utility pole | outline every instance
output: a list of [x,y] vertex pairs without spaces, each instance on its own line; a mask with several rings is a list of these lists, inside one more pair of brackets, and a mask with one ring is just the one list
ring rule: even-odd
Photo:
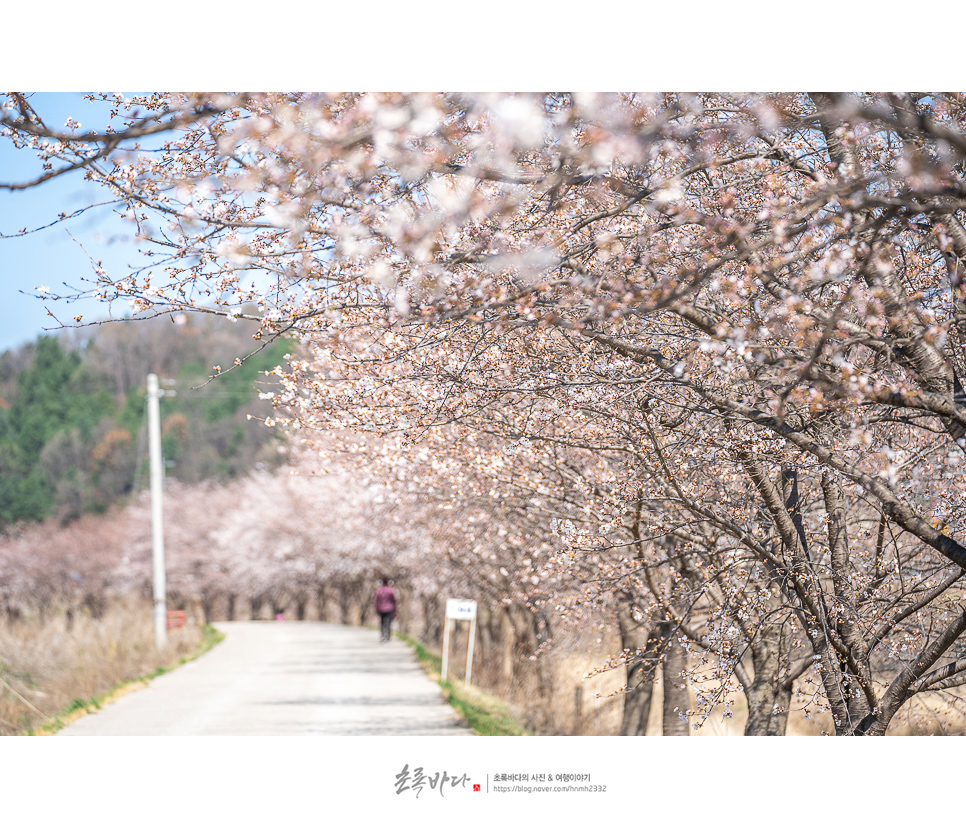
[[149,374],[147,378],[147,393],[149,436],[153,568],[154,627],[156,647],[160,653],[167,645],[166,581],[164,553],[162,506],[162,496],[164,473],[161,445],[159,398],[165,394],[160,389],[157,375]]

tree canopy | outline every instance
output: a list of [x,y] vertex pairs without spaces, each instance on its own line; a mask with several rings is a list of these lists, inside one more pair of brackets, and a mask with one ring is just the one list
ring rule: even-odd
[[[966,432],[962,280],[966,266],[966,101],[961,94],[492,94],[158,94],[111,102],[116,115],[103,130],[53,129],[20,93],[6,97],[0,122],[6,140],[38,152],[42,174],[3,186],[18,190],[81,170],[137,229],[145,262],[125,276],[96,269],[87,290],[105,299],[131,301],[139,316],[198,311],[255,322],[253,349],[284,334],[301,341],[301,352],[279,372],[278,413],[309,433],[350,429],[390,436],[367,464],[388,482],[433,494],[455,508],[480,561],[479,576],[517,575],[514,591],[534,606],[572,607],[589,582],[631,629],[650,624],[628,655],[652,667],[687,650],[719,670],[698,686],[711,705],[736,681],[750,701],[749,732],[780,733],[792,692],[812,684],[840,734],[882,734],[899,708],[920,691],[953,687],[963,681],[961,580],[966,564],[962,465]],[[479,512],[516,521],[472,532]],[[522,537],[500,555],[499,539]]]

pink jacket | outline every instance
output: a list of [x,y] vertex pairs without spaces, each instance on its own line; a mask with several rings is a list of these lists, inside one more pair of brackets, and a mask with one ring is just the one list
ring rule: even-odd
[[395,612],[396,608],[396,599],[394,589],[388,585],[382,585],[377,590],[375,596],[375,606],[377,613],[388,613]]

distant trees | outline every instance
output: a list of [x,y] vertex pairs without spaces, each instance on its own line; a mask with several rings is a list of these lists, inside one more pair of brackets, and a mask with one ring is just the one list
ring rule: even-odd
[[49,514],[55,505],[55,496],[50,476],[77,481],[77,461],[82,434],[89,437],[105,405],[104,400],[91,391],[80,369],[81,361],[78,354],[64,351],[55,337],[40,337],[30,363],[17,375],[16,392],[0,414],[0,466],[4,474],[0,487],[5,493],[0,504],[0,524],[7,524],[20,518],[39,519]]
[[100,511],[130,494],[139,482],[146,458],[142,428],[145,377],[151,369],[175,380],[179,397],[164,400],[164,444],[171,474],[187,482],[241,475],[257,464],[273,466],[284,458],[276,434],[261,423],[272,409],[258,397],[257,381],[265,380],[263,371],[278,364],[289,347],[281,340],[231,375],[217,378],[201,388],[213,373],[212,364],[234,362],[235,356],[249,350],[253,328],[247,323],[201,322],[194,327],[186,317],[181,325],[162,320],[135,327],[126,322],[101,326],[85,341],[72,348],[63,340],[47,335],[17,351],[8,351],[0,362],[1,386],[4,393],[0,416],[0,530],[20,521],[39,520],[55,515],[66,521],[89,511]]
[[[390,575],[401,583],[422,576],[417,584],[422,592],[438,591],[431,578],[437,572],[432,555],[436,545],[428,528],[402,527],[396,510],[381,505],[374,490],[342,473],[316,476],[260,472],[222,483],[183,484],[170,480],[165,495],[166,536],[165,547],[170,607],[186,607],[197,601],[208,616],[256,618],[280,610],[304,617],[311,606],[314,617],[341,618],[357,623],[370,617],[371,596],[380,575]],[[58,611],[75,612],[83,608],[96,617],[108,598],[150,592],[152,547],[149,503],[145,492],[139,501],[101,516],[86,516],[67,525],[54,522],[23,526],[0,540],[0,608],[12,616],[47,616]]]

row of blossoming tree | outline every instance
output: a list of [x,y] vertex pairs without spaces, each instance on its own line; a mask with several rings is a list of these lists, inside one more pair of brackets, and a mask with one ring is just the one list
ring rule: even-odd
[[[225,483],[182,484],[169,478],[164,494],[165,554],[169,609],[188,608],[198,620],[268,618],[281,613],[296,619],[317,618],[353,623],[372,622],[371,597],[381,575],[391,576],[403,586],[407,608],[435,599],[442,586],[458,581],[436,566],[433,571],[421,569],[427,542],[435,535],[413,507],[407,514],[410,526],[402,526],[396,507],[385,507],[382,497],[367,485],[353,481],[350,473],[302,476],[283,471],[258,473]],[[67,617],[68,625],[79,614],[100,618],[111,603],[133,593],[150,599],[152,546],[149,496],[145,490],[131,505],[62,525],[56,522],[22,526],[0,540],[0,605],[7,619]]]
[[[404,502],[384,486],[367,481],[353,459],[336,459],[329,453],[325,472],[317,471],[318,461],[304,461],[303,474],[286,471],[258,473],[224,483],[183,484],[168,478],[164,496],[165,552],[168,609],[183,609],[193,625],[227,619],[309,619],[357,625],[374,624],[373,594],[382,575],[394,579],[401,607],[396,627],[440,649],[446,596],[472,596],[480,601],[475,679],[490,686],[539,689],[539,703],[520,705],[535,724],[570,731],[570,717],[549,725],[553,670],[543,658],[530,660],[539,636],[537,616],[513,596],[510,572],[495,573],[496,582],[480,583],[476,554],[460,550],[472,534],[462,524],[454,526],[436,504],[424,500]],[[132,504],[63,525],[55,521],[21,526],[0,538],[0,622],[48,625],[71,630],[81,618],[101,619],[117,605],[152,597],[152,545],[149,495],[145,490]],[[481,528],[493,523],[493,513],[478,513],[470,524]],[[466,634],[461,635],[460,648],[466,650]]]
[[[297,336],[303,349],[279,375],[276,406],[309,437],[346,430],[383,436],[360,465],[398,490],[445,506],[464,543],[457,550],[478,581],[545,613],[605,607],[620,625],[628,674],[624,731],[640,733],[654,669],[664,667],[666,712],[696,721],[740,687],[748,703],[747,733],[782,734],[794,694],[811,693],[814,709],[830,711],[837,734],[883,734],[903,706],[925,691],[955,693],[964,673],[962,579],[966,563],[962,464],[966,419],[962,352],[966,102],[960,94],[808,94],[766,95],[211,94],[91,97],[110,108],[110,125],[101,131],[52,126],[27,95],[8,95],[0,122],[7,141],[38,153],[43,169],[7,187],[28,188],[76,171],[101,186],[140,237],[144,263],[125,276],[96,269],[89,293],[133,302],[141,317],[182,309],[237,316],[248,302],[258,304],[255,349],[281,334]],[[688,676],[698,700],[690,711],[679,695]]]

